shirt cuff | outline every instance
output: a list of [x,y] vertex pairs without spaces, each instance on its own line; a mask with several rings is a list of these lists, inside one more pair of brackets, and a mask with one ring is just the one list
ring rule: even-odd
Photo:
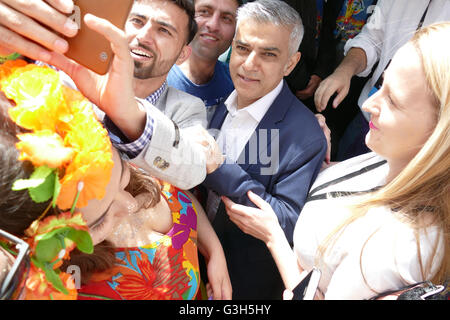
[[112,144],[120,151],[124,152],[131,159],[137,157],[151,140],[153,134],[154,120],[147,111],[146,118],[146,123],[145,128],[143,133],[136,141],[130,142],[129,140],[112,121],[105,114],[104,123],[110,137]]

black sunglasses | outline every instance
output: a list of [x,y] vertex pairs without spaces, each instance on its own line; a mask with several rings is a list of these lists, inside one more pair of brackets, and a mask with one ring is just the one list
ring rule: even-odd
[[4,249],[9,252],[13,251],[13,254],[15,259],[13,265],[4,279],[3,283],[0,283],[0,300],[4,300],[15,299],[19,297],[24,287],[27,276],[30,268],[29,245],[23,240],[0,229],[0,240],[6,239],[12,247],[7,249],[0,246],[0,250]]

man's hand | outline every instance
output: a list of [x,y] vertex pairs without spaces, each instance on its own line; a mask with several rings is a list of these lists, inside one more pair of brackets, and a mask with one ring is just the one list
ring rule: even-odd
[[337,94],[332,103],[333,108],[337,108],[340,103],[342,102],[349,92],[352,75],[344,71],[336,69],[336,71],[328,77],[323,80],[320,84],[315,93],[314,99],[317,111],[321,112],[326,109],[328,102],[333,94],[337,92]]
[[319,76],[315,75],[311,75],[311,77],[305,89],[297,91],[296,94],[297,97],[302,100],[305,100],[313,96],[315,93],[322,80]]
[[146,118],[146,111],[138,106],[135,96],[133,86],[133,76],[134,64],[130,54],[127,40],[124,32],[107,21],[86,13],[84,19],[87,26],[104,36],[111,44],[114,55],[110,69],[106,75],[99,75],[92,71],[60,54],[53,52],[49,63],[64,71],[75,83],[80,92],[107,114],[119,129],[131,140],[135,140],[140,137],[145,128]]
[[331,96],[336,93],[337,94],[332,103],[333,108],[337,108],[347,95],[349,91],[352,77],[365,69],[367,65],[367,59],[365,51],[362,48],[354,47],[347,52],[347,54],[341,63],[332,74],[321,82],[315,94],[314,101],[318,112],[322,112],[326,107]]
[[184,134],[188,134],[190,138],[201,146],[205,154],[206,160],[206,169],[208,175],[213,172],[224,162],[224,158],[222,154],[221,150],[214,138],[202,127],[199,125],[183,129]]
[[32,59],[48,62],[51,57],[50,51],[65,53],[68,49],[68,43],[60,34],[70,37],[75,36],[78,30],[78,25],[64,14],[70,14],[73,10],[73,4],[72,0],[0,0],[0,54],[5,55],[13,52],[17,52]]
[[105,20],[87,14],[84,19],[87,26],[101,34],[110,41],[114,56],[109,72],[104,77],[97,74],[64,56],[63,53],[67,51],[68,47],[67,41],[60,37],[59,33],[69,36],[74,36],[77,32],[78,26],[64,14],[70,14],[73,9],[73,0],[0,0],[0,51],[5,54],[15,51],[32,59],[43,61],[60,69],[70,76],[79,90],[93,103],[106,113],[110,118],[130,140],[136,140],[142,133],[145,127],[146,119],[145,110],[141,109],[135,99],[133,87],[133,75],[134,65],[130,55],[127,41],[124,32]]

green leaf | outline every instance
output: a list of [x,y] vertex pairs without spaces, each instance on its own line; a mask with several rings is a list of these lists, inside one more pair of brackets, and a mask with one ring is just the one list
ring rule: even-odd
[[61,228],[55,229],[50,232],[36,236],[36,241],[47,240],[51,238],[59,239],[57,238],[60,238],[56,235],[61,234],[62,234],[63,237],[67,237],[67,235],[72,228],[70,227],[63,227]]
[[64,294],[70,294],[64,286],[62,281],[58,275],[49,264],[46,264],[43,270],[44,270],[47,279],[55,288],[56,289]]
[[89,254],[93,254],[93,246],[92,239],[90,235],[87,231],[73,229],[67,234],[67,238],[71,239],[73,241],[77,244],[77,248],[82,252]]
[[59,253],[62,249],[61,242],[55,237],[51,237],[51,238],[44,240],[42,240],[37,243],[35,255],[37,260],[43,262],[51,262]]
[[46,166],[41,166],[36,168],[32,174],[31,173],[30,179],[20,179],[15,181],[13,185],[12,190],[17,191],[25,189],[34,188],[38,187],[40,185],[45,182],[47,177],[53,172],[56,170],[50,168]]
[[48,201],[49,199],[53,197],[55,189],[55,173],[53,170],[45,179],[45,181],[37,187],[35,187],[29,188],[29,192],[30,196],[34,202],[40,203]]

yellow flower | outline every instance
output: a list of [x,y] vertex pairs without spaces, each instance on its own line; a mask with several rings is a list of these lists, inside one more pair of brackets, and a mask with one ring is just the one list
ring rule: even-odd
[[21,152],[20,160],[31,160],[35,166],[47,165],[52,168],[60,168],[64,176],[60,178],[61,188],[56,204],[62,209],[71,208],[77,193],[78,183],[82,181],[84,185],[77,203],[77,207],[84,207],[90,199],[100,199],[104,196],[106,187],[109,182],[113,166],[111,144],[107,132],[98,121],[92,109],[91,103],[79,92],[61,85],[58,72],[48,67],[41,67],[31,64],[20,67],[23,63],[11,64],[0,66],[0,84],[7,97],[15,101],[16,107],[9,109],[10,116],[15,123],[33,132],[18,136],[21,141],[16,145]]
[[68,109],[62,93],[59,74],[51,68],[45,67],[40,67],[30,64],[24,67],[14,69],[15,71],[1,83],[2,90],[8,98],[15,101],[16,107],[9,109],[9,116],[19,125],[27,129],[37,131],[46,129],[55,131],[57,127],[58,121],[70,119]]

